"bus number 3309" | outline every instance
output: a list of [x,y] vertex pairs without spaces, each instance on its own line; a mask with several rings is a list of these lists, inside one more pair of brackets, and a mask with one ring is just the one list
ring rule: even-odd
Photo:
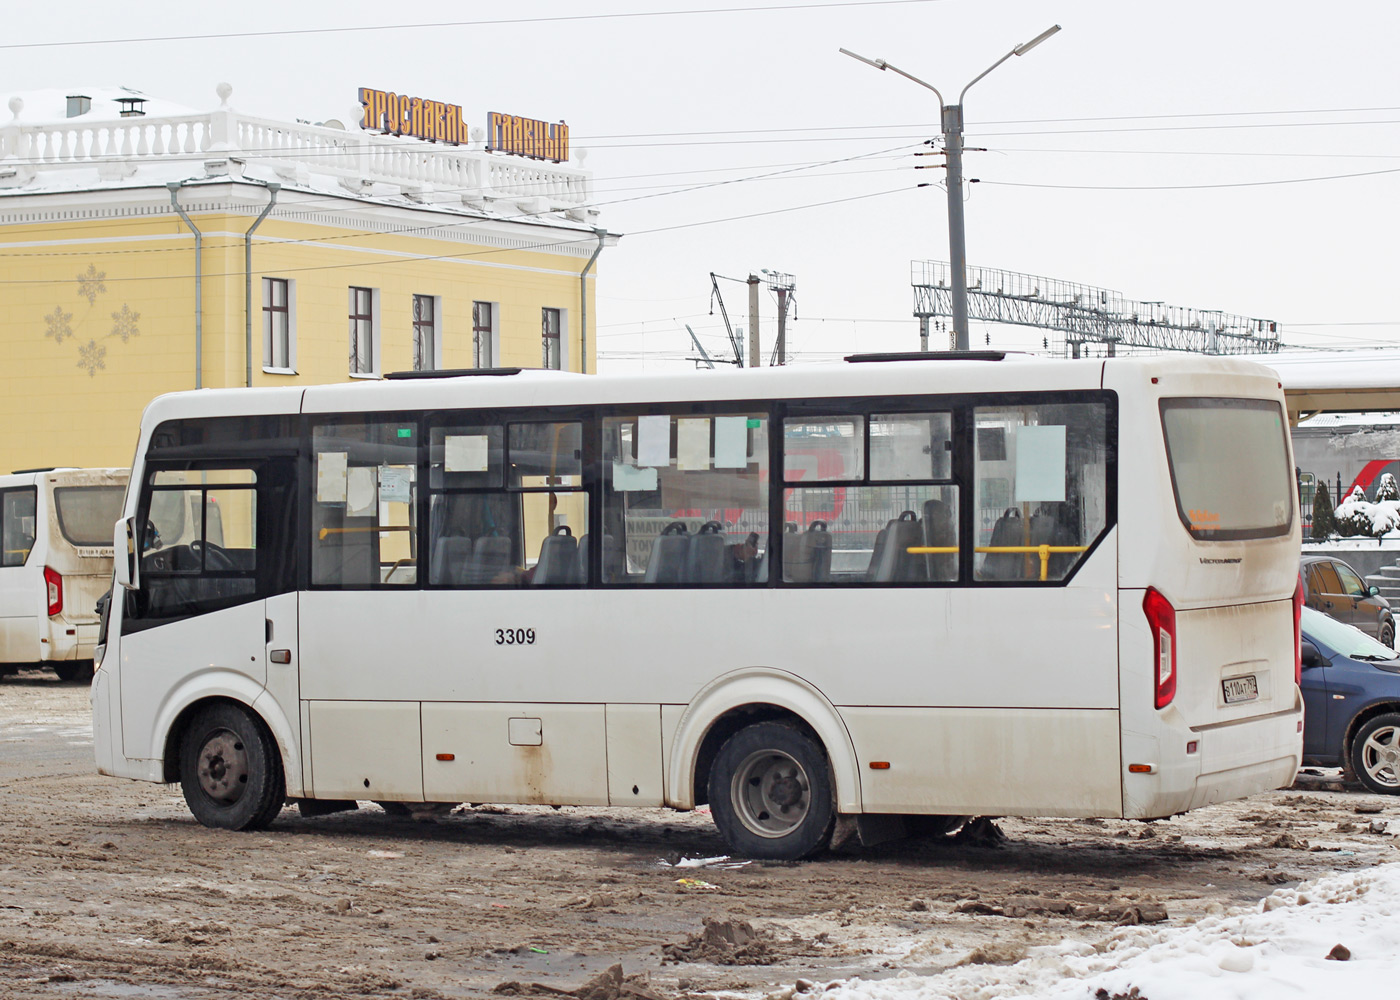
[[527,645],[534,644],[536,640],[536,633],[533,628],[495,629],[495,645]]

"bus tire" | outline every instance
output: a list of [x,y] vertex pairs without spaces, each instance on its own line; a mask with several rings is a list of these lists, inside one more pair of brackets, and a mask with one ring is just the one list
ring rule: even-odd
[[1349,758],[1350,769],[1356,778],[1370,791],[1385,794],[1400,794],[1400,714],[1388,713],[1369,719],[1354,736],[1350,749]]
[[73,661],[53,664],[53,668],[59,680],[63,682],[79,681],[86,682],[91,680],[93,676],[93,666],[92,661]]
[[830,841],[835,819],[830,768],[825,751],[818,741],[786,722],[762,722],[740,729],[724,743],[714,762],[708,784],[708,798],[716,828],[734,852],[746,857],[780,860],[800,860],[823,850]]
[[188,726],[181,743],[179,771],[183,795],[194,817],[204,826],[234,830],[255,830],[267,828],[280,812],[286,792],[279,753],[267,729],[245,709],[227,703],[210,706],[198,712]]

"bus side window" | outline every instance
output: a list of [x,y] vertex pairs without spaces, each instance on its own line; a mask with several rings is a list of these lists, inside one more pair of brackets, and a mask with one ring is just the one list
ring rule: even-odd
[[0,567],[22,566],[26,561],[35,541],[36,501],[36,490],[33,486],[4,491],[0,496]]
[[621,548],[615,555],[605,544],[603,582],[617,584],[748,587],[764,584],[759,571],[769,544],[767,414],[721,412],[686,415],[644,413],[633,416],[606,418],[603,423],[603,522],[607,537]]
[[375,416],[342,417],[313,427],[313,485],[311,557],[312,585],[336,587],[411,586],[417,584],[418,560],[416,527],[417,421]]
[[142,586],[139,597],[129,601],[129,616],[135,621],[160,622],[216,610],[253,599],[259,593],[258,520],[259,477],[253,469],[243,468],[157,470],[150,475],[144,489],[145,524],[140,531]]
[[783,579],[786,583],[860,585],[955,583],[959,575],[959,488],[952,481],[952,413],[938,412],[810,415],[784,420],[784,513],[793,533],[784,538]]
[[541,421],[477,424],[446,421],[429,429],[429,482],[428,581],[431,586],[508,588],[530,586],[579,586],[584,580],[583,546],[588,524],[588,500],[582,480],[582,423]]
[[1107,525],[1107,412],[1105,404],[1044,402],[1026,406],[980,407],[974,410],[976,507],[974,578],[989,581],[1050,582],[1064,580]]

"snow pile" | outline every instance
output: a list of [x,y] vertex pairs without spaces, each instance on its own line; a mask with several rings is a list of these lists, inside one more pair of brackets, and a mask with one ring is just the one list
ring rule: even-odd
[[1097,947],[1083,943],[1031,948],[1024,959],[1011,965],[958,965],[930,978],[907,975],[877,982],[854,979],[797,996],[825,1000],[982,1000],[1018,996],[1072,1000],[1137,995],[1146,1000],[1263,1000],[1379,996],[1393,989],[1400,952],[1400,864],[1387,864],[1359,873],[1337,875],[1273,893],[1251,911],[1233,916],[1207,918],[1187,927],[1126,927]]

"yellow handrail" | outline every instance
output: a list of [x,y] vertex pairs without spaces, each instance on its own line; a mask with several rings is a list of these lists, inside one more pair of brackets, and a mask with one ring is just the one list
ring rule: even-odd
[[412,531],[414,526],[406,525],[399,526],[355,526],[335,528],[323,527],[318,534],[318,541],[323,540],[330,534],[363,533],[368,532],[401,531]]
[[[972,550],[977,553],[1030,553],[1039,555],[1041,565],[1040,580],[1045,582],[1048,578],[1048,562],[1051,554],[1072,553],[1081,553],[1087,551],[1088,546],[1064,546],[1041,545],[1037,546],[1012,546],[976,547]],[[905,548],[908,554],[954,554],[960,550],[956,547],[943,547],[914,546]]]

